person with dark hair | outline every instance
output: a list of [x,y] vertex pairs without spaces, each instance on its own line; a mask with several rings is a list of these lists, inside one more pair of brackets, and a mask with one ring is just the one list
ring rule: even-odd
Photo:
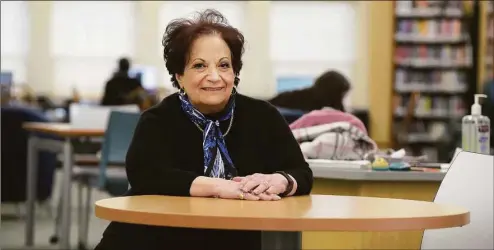
[[296,110],[307,111],[319,110],[325,107],[329,107],[340,111],[345,112],[343,101],[345,97],[351,88],[350,84],[346,77],[335,71],[327,71],[318,77],[311,87],[303,89],[283,92],[268,101],[273,105],[282,108],[292,109]]
[[[225,18],[215,10],[200,11],[194,19],[175,19],[168,24],[162,41],[164,60],[174,86],[179,90],[142,114],[126,156],[126,167],[130,188],[127,195],[159,195],[205,197],[225,199],[275,202],[288,196],[309,194],[312,188],[313,176],[289,127],[275,107],[265,101],[253,99],[238,93],[236,88],[240,82],[239,75],[242,68],[242,55],[244,51],[244,37],[241,32],[230,26]],[[252,250],[261,249],[261,231],[203,229],[162,227],[112,222],[106,230],[96,250],[111,249],[216,249],[239,249]]]
[[105,86],[104,94],[100,104],[104,106],[114,106],[130,104],[140,104],[141,100],[135,97],[139,95],[138,93],[143,90],[141,83],[138,79],[136,79],[129,77],[129,70],[131,65],[129,59],[125,58],[121,58],[118,62],[118,69],[113,75],[110,80],[108,80]]

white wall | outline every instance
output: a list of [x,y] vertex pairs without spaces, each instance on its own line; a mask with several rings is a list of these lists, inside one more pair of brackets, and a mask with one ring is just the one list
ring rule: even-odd
[[1,2],[1,37],[1,69],[4,70],[15,71],[14,81],[18,82],[22,82],[26,81],[27,75],[25,63],[29,48],[29,20],[25,19],[18,20],[17,17],[27,15],[27,2],[18,2],[10,1],[8,2]]
[[[79,74],[83,75],[89,73],[76,71],[78,63],[82,65],[84,60],[97,60],[89,58],[73,60],[69,63],[63,64],[52,52],[52,45],[60,42],[54,42],[53,38],[62,39],[64,34],[54,36],[51,31],[54,2],[28,1],[28,42],[29,52],[26,59],[25,76],[18,80],[22,81],[26,80],[29,85],[37,91],[49,94],[64,95],[69,95],[73,83],[67,82],[70,76],[77,80]],[[276,90],[275,71],[278,66],[272,62],[270,47],[270,2],[260,1],[243,2],[243,23],[240,28],[243,32],[247,41],[244,59],[244,67],[240,76],[241,80],[240,91],[248,95],[265,98],[274,95]],[[157,79],[165,79],[159,82],[164,85],[167,78],[161,53],[161,38],[164,27],[162,14],[164,6],[163,2],[157,1],[137,1],[132,3],[133,9],[132,19],[134,24],[133,32],[135,39],[132,43],[131,55],[134,63],[154,66],[159,69]],[[367,44],[366,19],[368,2],[363,1],[356,2],[346,2],[354,7],[356,11],[356,29],[347,32],[354,32],[354,41],[348,41],[355,43],[355,61],[349,77],[354,85],[351,93],[352,107],[368,107],[367,71],[366,44]],[[78,89],[83,96],[98,98],[102,91],[103,81],[97,81],[82,89]],[[112,62],[117,57],[112,54],[97,75],[106,72],[109,76]],[[108,40],[114,43],[115,39],[105,38],[107,34],[101,34],[101,44]],[[63,66],[71,68],[70,73],[59,73]],[[86,75],[83,82],[92,79]],[[4,61],[4,53],[2,53],[2,65]],[[301,15],[310,15],[310,13],[301,13]],[[5,2],[2,1],[2,10]],[[282,45],[284,41],[278,41]],[[2,27],[2,38],[4,32]]]

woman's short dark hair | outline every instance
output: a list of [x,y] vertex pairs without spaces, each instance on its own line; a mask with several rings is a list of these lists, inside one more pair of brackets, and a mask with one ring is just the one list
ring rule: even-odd
[[183,18],[172,20],[167,26],[162,40],[163,50],[163,55],[167,70],[171,76],[171,80],[174,87],[179,88],[178,82],[176,78],[175,74],[183,74],[188,60],[192,43],[200,36],[211,34],[219,34],[228,46],[231,52],[232,65],[235,76],[235,85],[238,85],[239,80],[238,76],[242,67],[242,62],[241,58],[244,51],[244,37],[239,30],[230,26],[226,18],[218,11],[212,9],[208,9],[197,13],[198,15],[191,19]]

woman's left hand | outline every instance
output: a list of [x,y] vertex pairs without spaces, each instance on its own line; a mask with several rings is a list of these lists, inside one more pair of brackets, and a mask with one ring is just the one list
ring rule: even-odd
[[286,189],[288,184],[288,180],[284,176],[280,174],[265,174],[255,173],[257,174],[250,175],[243,177],[234,177],[233,181],[241,182],[242,187],[242,191],[246,192],[250,192],[257,195],[264,193],[271,194],[275,194],[277,195],[284,192]]

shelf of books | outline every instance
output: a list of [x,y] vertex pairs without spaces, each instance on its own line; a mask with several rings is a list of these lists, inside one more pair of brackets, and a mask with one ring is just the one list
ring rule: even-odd
[[486,23],[487,32],[483,33],[485,34],[486,43],[485,48],[486,52],[484,58],[484,77],[483,81],[487,81],[493,79],[494,79],[494,1],[485,1],[487,20],[486,19],[487,25]]
[[395,1],[395,32],[393,100],[393,137],[396,146],[403,147],[415,155],[427,155],[430,161],[436,161],[447,160],[449,148],[445,146],[456,140],[452,135],[456,134],[460,125],[461,117],[465,115],[468,96],[471,92],[472,85],[470,75],[474,72],[472,41],[469,30],[469,20],[473,18],[471,9],[466,8],[462,1],[414,1]]

